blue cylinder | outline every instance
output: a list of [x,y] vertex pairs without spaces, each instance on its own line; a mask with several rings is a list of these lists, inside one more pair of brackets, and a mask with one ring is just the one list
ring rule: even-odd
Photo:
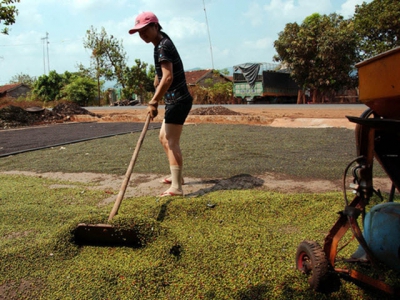
[[383,203],[375,206],[366,214],[364,222],[364,230],[363,235],[369,247],[376,258],[391,268],[400,271],[400,203],[388,202],[390,203]]

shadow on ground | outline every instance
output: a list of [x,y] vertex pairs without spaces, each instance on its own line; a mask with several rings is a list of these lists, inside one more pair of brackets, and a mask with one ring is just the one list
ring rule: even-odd
[[185,195],[188,197],[202,196],[208,193],[223,190],[234,190],[251,189],[263,186],[264,180],[261,179],[248,174],[240,174],[234,176],[227,179],[218,180],[214,180],[195,182],[191,182],[187,185],[196,184],[210,184],[214,183],[214,185],[210,187],[204,188],[194,192]]

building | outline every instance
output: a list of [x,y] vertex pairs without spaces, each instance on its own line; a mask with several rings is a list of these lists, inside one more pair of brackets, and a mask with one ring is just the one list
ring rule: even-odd
[[186,81],[188,86],[189,90],[193,97],[193,103],[198,104],[225,104],[232,103],[233,98],[230,92],[226,93],[220,92],[215,93],[215,89],[214,91],[213,88],[216,84],[228,84],[229,89],[231,92],[231,88],[232,80],[228,77],[223,75],[217,70],[210,69],[201,70],[189,71],[185,72]]
[[2,86],[0,86],[0,98],[18,98],[22,96],[26,96],[31,90],[31,89],[28,85],[21,83],[18,83],[14,84],[10,84]]
[[217,83],[221,83],[232,82],[232,81],[229,77],[222,75],[219,71],[211,69],[204,69],[206,70],[201,70],[189,71],[185,72],[186,81],[188,86],[197,86],[208,87]]
[[268,63],[245,63],[240,65],[234,66],[233,83],[233,93],[235,98],[239,98],[244,100],[248,103],[257,103],[261,104],[274,103],[296,103],[299,88],[295,81],[292,79],[288,70],[282,69],[280,65]]

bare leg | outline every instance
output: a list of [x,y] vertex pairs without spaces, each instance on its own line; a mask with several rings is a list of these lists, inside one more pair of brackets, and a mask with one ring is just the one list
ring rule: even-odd
[[180,146],[180,139],[183,127],[183,125],[171,124],[167,124],[163,122],[160,132],[159,138],[162,145],[167,156],[169,163],[171,171],[171,177],[172,181],[171,186],[165,193],[182,194],[182,172],[183,160],[181,151]]
[[183,125],[171,124],[167,124],[163,121],[159,136],[160,141],[168,158],[170,165],[175,165],[182,166],[183,163],[181,150],[180,147],[180,139],[183,127]]

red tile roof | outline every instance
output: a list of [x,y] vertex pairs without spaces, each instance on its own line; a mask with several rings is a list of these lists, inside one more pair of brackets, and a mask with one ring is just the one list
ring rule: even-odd
[[210,69],[207,69],[203,70],[189,71],[185,72],[186,81],[188,85],[193,85],[197,84],[199,80],[200,80],[209,73],[213,71]]
[[1,86],[0,87],[0,94],[10,91],[22,85],[21,83],[17,83],[13,84],[9,84]]

